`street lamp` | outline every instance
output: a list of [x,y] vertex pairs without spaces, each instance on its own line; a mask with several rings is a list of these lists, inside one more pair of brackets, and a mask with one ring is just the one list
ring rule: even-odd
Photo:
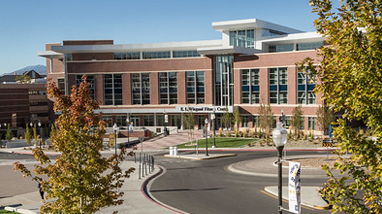
[[115,136],[114,139],[115,143],[114,141],[115,146],[114,144],[115,148],[115,155],[117,155],[117,135],[119,132],[119,128],[116,123],[114,123],[113,128]]
[[286,123],[286,119],[284,113],[284,109],[281,109],[281,117],[278,119],[280,119],[280,123],[281,121],[284,127]]
[[273,141],[277,149],[278,153],[278,201],[279,203],[278,208],[279,214],[283,213],[282,212],[282,153],[285,143],[286,145],[287,139],[287,130],[281,126],[283,126],[282,122],[278,122],[276,127],[273,131],[272,133]]
[[129,122],[130,122],[129,118],[129,114],[127,114],[126,122],[127,130],[128,144],[126,145],[130,146],[129,138],[130,128],[129,124],[130,126]]
[[[41,122],[40,121],[38,122],[39,130],[40,138],[42,137],[41,128]],[[40,141],[40,150],[41,148],[41,143],[42,145],[41,139]]]
[[207,128],[208,124],[208,118],[206,118],[205,121],[205,127],[206,133],[205,131],[206,141],[206,156],[209,156],[208,151],[208,138],[207,140],[208,136],[208,132]]
[[215,137],[215,109],[214,107],[213,112],[211,115],[211,118],[213,130],[213,148],[216,148]]
[[167,136],[168,132],[167,134],[166,124],[168,123],[168,114],[167,116],[166,112],[164,112],[164,136]]

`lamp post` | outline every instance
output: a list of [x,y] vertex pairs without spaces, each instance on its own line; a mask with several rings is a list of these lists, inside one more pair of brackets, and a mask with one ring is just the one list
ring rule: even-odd
[[126,122],[127,130],[128,144],[126,145],[130,146],[129,139],[130,128],[129,124],[130,126],[129,122],[130,124],[129,114],[127,114]]
[[[41,130],[41,122],[40,121],[38,122],[39,130],[40,137],[42,137]],[[41,150],[41,145],[42,143],[40,139],[40,141],[40,148]]]
[[213,146],[211,147],[216,148],[215,137],[215,109],[214,107],[213,112],[211,115],[211,118],[213,130]]
[[115,141],[114,143],[115,145],[114,144],[115,148],[115,155],[117,155],[117,135],[119,131],[119,128],[116,123],[114,123],[113,128],[115,136],[114,141]]
[[273,131],[272,133],[273,141],[277,149],[278,153],[278,208],[279,214],[282,214],[282,166],[282,153],[285,143],[286,145],[287,139],[287,130],[281,126],[283,126],[282,122],[278,122],[276,127]]
[[206,136],[206,154],[204,155],[209,156],[208,151],[208,132],[207,128],[208,124],[208,118],[206,118],[205,121],[205,128],[206,132],[204,133],[206,133],[205,138]]
[[164,112],[164,129],[163,133],[164,131],[164,136],[167,136],[168,132],[167,134],[166,124],[168,123],[168,114],[167,116],[166,112]]

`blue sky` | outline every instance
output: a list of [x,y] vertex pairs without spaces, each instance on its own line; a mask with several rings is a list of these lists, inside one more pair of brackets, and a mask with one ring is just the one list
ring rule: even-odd
[[244,0],[237,1],[217,0],[87,0],[67,0],[63,1],[53,0],[0,0],[0,74],[10,72],[31,65],[41,64],[45,65],[45,59],[37,56],[37,52],[45,49],[45,44],[67,40],[113,39],[115,44],[149,43],[221,39],[221,33],[212,30],[211,22],[256,18],[284,25],[306,31],[314,31],[313,20],[317,17],[312,12],[307,0]]

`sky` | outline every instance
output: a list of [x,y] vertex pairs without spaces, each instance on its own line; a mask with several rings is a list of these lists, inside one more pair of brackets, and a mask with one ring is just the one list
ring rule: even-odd
[[308,4],[308,0],[243,0],[237,1],[229,0],[67,0],[63,1],[55,0],[0,0],[0,74],[11,72],[27,66],[40,64],[46,65],[45,59],[37,56],[37,52],[45,50],[45,44],[60,42],[64,40],[83,40],[110,39],[114,40],[114,44],[127,44],[209,40],[221,39],[221,33],[212,29],[212,22],[225,21],[255,18],[283,25],[305,31],[315,31],[313,22],[317,15],[311,13],[311,8]]

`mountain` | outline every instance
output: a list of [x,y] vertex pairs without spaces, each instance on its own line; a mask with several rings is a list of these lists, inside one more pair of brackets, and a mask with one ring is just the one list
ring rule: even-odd
[[26,71],[34,70],[41,75],[46,75],[46,66],[42,65],[31,65],[33,66],[28,66],[17,70],[12,72],[3,74],[4,75],[14,75],[15,72],[17,75],[21,75],[22,74]]

